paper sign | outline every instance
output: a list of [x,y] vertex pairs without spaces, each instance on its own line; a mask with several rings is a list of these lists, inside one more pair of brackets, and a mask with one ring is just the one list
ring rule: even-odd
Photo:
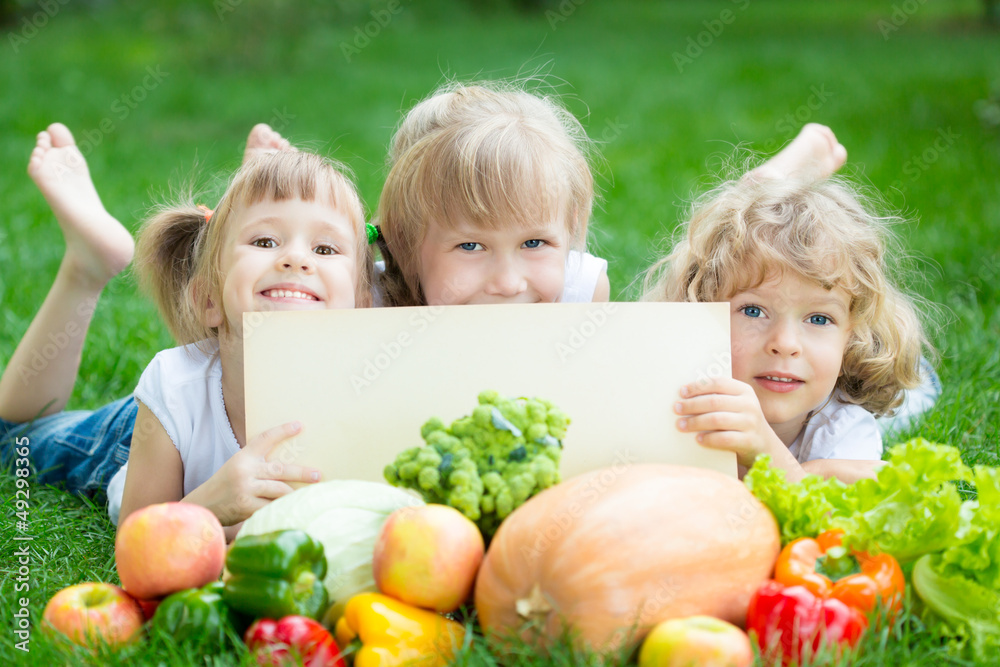
[[564,479],[593,469],[651,462],[700,466],[736,476],[735,454],[707,449],[676,429],[675,403],[681,386],[704,378],[731,376],[728,304],[648,303],[461,306],[255,313],[244,314],[247,438],[288,421],[302,421],[303,433],[277,447],[270,457],[320,468],[325,478],[383,481],[383,469],[404,449],[423,444],[419,429],[433,415],[448,423],[471,412],[481,391],[492,389],[509,396],[535,396],[552,401],[572,418],[564,443],[561,470]]

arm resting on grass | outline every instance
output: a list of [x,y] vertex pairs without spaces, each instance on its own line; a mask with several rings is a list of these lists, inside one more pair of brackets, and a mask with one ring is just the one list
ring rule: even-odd
[[884,461],[832,459],[817,459],[802,464],[802,468],[808,473],[824,477],[835,477],[849,484],[865,478],[874,478],[879,468],[884,465]]

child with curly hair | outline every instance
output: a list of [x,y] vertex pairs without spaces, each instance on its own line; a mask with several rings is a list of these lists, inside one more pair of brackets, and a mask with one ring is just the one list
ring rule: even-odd
[[904,391],[921,385],[921,351],[929,347],[913,300],[896,287],[889,273],[890,219],[876,215],[864,199],[843,180],[812,181],[752,177],[724,183],[702,198],[680,230],[680,238],[670,253],[647,272],[642,301],[730,302],[732,376],[685,385],[675,406],[679,431],[695,433],[701,445],[735,452],[741,469],[749,467],[759,455],[768,455],[794,479],[810,472],[852,481],[875,474],[884,449],[876,417],[892,413],[903,401]]

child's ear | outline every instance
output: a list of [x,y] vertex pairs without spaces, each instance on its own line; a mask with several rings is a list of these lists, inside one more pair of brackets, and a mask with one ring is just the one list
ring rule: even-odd
[[217,328],[221,327],[224,320],[224,314],[220,305],[216,306],[215,300],[208,295],[208,290],[202,286],[192,282],[189,297],[194,305],[195,312],[201,314],[203,325],[207,328]]
[[212,299],[206,299],[204,311],[204,316],[205,326],[208,328],[220,328],[222,325],[224,317],[221,307],[217,307]]

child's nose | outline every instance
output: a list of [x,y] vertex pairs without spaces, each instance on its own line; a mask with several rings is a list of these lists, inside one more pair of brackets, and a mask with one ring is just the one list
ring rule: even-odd
[[794,322],[777,322],[773,328],[771,337],[768,342],[768,347],[771,354],[782,356],[798,356],[801,351],[801,342],[798,329]]
[[299,250],[291,249],[279,258],[280,268],[285,270],[300,271],[304,273],[310,273],[315,269],[315,264],[311,253],[301,251]]
[[507,261],[500,261],[494,269],[487,287],[487,292],[498,296],[509,297],[522,293],[527,287],[527,281],[515,262]]

